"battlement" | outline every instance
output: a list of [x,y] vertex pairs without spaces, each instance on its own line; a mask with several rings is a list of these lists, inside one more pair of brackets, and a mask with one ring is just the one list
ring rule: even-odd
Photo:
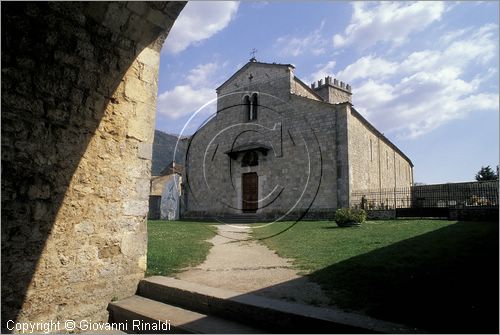
[[328,85],[328,86],[332,86],[347,92],[351,93],[351,87],[350,85],[338,80],[338,79],[328,76],[323,79],[318,80],[316,84],[316,82],[311,84],[311,89],[316,90]]
[[350,85],[338,80],[338,79],[328,76],[323,79],[321,79],[316,82],[311,84],[311,89],[313,89],[318,95],[322,97],[324,101],[334,104],[348,102],[352,103],[351,96],[352,96],[351,87]]

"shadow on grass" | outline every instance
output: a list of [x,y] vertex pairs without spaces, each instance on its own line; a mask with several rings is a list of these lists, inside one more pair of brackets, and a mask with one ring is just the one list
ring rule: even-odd
[[321,229],[329,230],[336,229],[355,229],[360,226],[343,227],[335,226],[327,226],[325,227],[321,227]]
[[[382,332],[409,333],[425,331],[437,333],[498,333],[498,290],[498,222],[458,222],[345,260],[311,273],[308,277],[321,285],[336,306],[348,311],[362,311],[373,317],[408,326],[408,328],[382,322],[354,313],[345,314],[337,309],[311,308],[305,309],[298,305],[287,304],[291,314],[281,313],[283,306],[275,302],[263,302],[265,312],[251,304],[258,302],[254,295],[283,299],[297,297],[293,301],[315,304],[314,296],[297,296],[297,291],[307,293],[309,283],[304,277],[291,280],[250,292],[240,294],[236,293],[231,297],[210,298],[211,303],[203,303],[203,297],[191,297],[186,299],[181,295],[168,295],[168,300],[161,301],[205,314],[216,315],[246,324],[265,332],[292,333],[363,333]],[[210,330],[204,317],[182,325],[188,328]],[[317,307],[325,307],[320,301],[316,301]],[[274,310],[268,306],[281,306],[279,310]],[[250,306],[241,306],[242,302],[250,302]]]
[[371,316],[405,324],[437,332],[478,333],[498,333],[499,291],[498,223],[458,222],[458,223],[360,255],[322,269],[309,275],[310,279],[320,284],[337,306],[362,311]]

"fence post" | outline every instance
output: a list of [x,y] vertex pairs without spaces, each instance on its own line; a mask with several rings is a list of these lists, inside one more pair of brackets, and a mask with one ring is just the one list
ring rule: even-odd
[[397,205],[396,196],[396,185],[394,188],[394,208],[395,210]]

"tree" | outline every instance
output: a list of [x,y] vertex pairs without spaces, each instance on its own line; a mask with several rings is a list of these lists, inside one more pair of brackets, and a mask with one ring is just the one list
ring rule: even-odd
[[485,167],[483,165],[481,168],[477,173],[475,177],[476,181],[499,180],[498,179],[498,166],[497,169],[497,173],[494,172],[492,168],[489,165]]

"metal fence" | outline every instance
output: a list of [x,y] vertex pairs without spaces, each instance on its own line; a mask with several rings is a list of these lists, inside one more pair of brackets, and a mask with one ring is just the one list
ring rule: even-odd
[[350,204],[352,208],[362,208],[368,210],[384,209],[407,208],[452,208],[481,207],[498,207],[498,181],[488,181],[484,182],[452,183],[447,184],[425,185],[421,185],[402,188],[397,188],[377,190],[356,191],[352,193]]

